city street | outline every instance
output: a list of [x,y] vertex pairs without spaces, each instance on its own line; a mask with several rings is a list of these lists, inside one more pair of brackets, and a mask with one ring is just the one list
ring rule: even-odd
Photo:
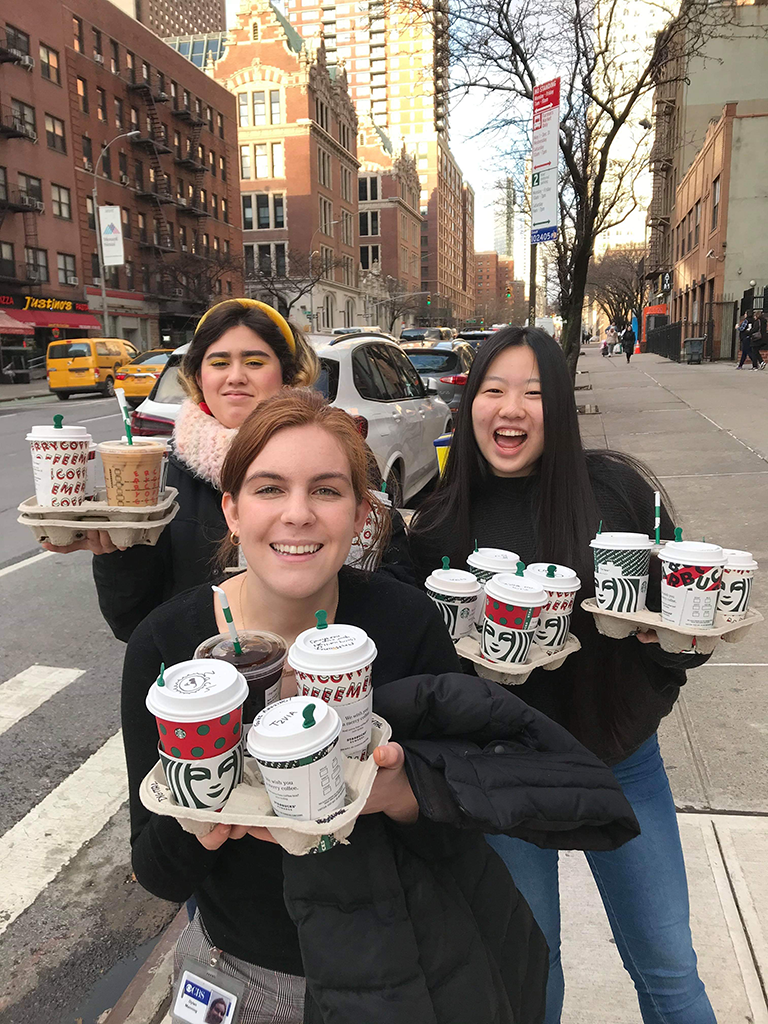
[[[118,700],[123,645],[114,640],[99,614],[87,554],[31,556],[0,570],[0,602],[7,627],[0,645],[0,756],[5,784],[0,816],[0,861],[3,877],[0,905],[0,958],[7,968],[0,1006],[2,1024],[94,1024],[115,1002],[178,908],[147,895],[131,878]],[[662,724],[662,747],[677,803],[690,880],[694,941],[719,1024],[768,1024],[765,984],[768,977],[768,882],[768,778],[764,766],[768,723],[768,631],[760,625],[739,645],[722,644],[707,665],[691,675],[673,714]],[[579,417],[587,445],[622,449],[648,461],[670,492],[686,535],[752,551],[763,569],[768,569],[768,545],[764,524],[768,461],[768,373],[735,372],[729,362],[687,367],[652,355],[602,359],[596,346],[587,348],[580,361],[578,402],[598,406],[599,412]],[[571,853],[561,858],[567,991],[564,1024],[638,1024],[640,1018],[631,983],[623,970],[583,856]],[[33,491],[25,434],[30,426],[63,411],[66,423],[87,425],[96,440],[117,436],[120,423],[113,402],[78,398],[65,405],[46,399],[0,405],[3,461],[9,482],[3,507],[1,563],[31,551],[34,542],[15,522],[17,503]],[[752,604],[764,612],[768,607],[768,572],[759,572]]]

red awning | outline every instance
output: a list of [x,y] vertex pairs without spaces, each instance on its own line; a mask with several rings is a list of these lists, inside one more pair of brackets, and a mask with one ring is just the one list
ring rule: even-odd
[[32,325],[33,327],[73,329],[101,329],[101,323],[97,318],[86,313],[65,313],[53,311],[13,310],[7,310],[7,315],[12,318],[18,323],[25,325]]
[[0,334],[19,335],[34,335],[34,325],[30,323],[23,323],[7,314],[6,312],[0,310]]

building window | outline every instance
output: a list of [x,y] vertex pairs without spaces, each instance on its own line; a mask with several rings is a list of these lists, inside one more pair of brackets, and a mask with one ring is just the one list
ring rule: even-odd
[[[354,262],[352,257],[348,256],[343,256],[342,261],[342,280],[345,285],[350,286],[354,286]],[[348,326],[352,326],[351,322],[345,325]]]
[[269,196],[265,194],[257,194],[256,199],[256,225],[257,229],[268,229],[271,227],[270,220],[270,211]]
[[694,246],[698,246],[699,241],[701,214],[701,201],[696,201],[694,208]]
[[123,236],[128,239],[132,238],[132,233],[130,211],[128,208],[123,207],[121,210],[121,219]]
[[714,230],[718,225],[721,190],[721,180],[719,175],[713,182],[712,189],[712,210],[711,229]]
[[318,179],[320,184],[331,189],[332,185],[331,158],[329,153],[318,146]]
[[366,245],[360,247],[360,265],[363,270],[369,270],[373,269],[374,265],[380,262],[380,245]]
[[331,201],[321,196],[319,199],[319,230],[324,234],[331,237],[333,233],[333,207]]
[[266,144],[257,144],[254,146],[255,158],[255,178],[269,178],[268,146]]
[[216,194],[212,194],[212,212],[214,219],[219,219],[218,204],[218,197]]
[[147,232],[146,215],[143,213],[138,213],[137,220],[140,241],[147,242]]
[[45,114],[45,120],[46,134],[48,147],[62,153],[66,153],[65,128],[64,122],[50,114]]
[[253,197],[250,195],[242,195],[242,214],[243,230],[253,230],[254,225],[253,218]]
[[72,17],[73,39],[73,46],[76,52],[84,53],[84,45],[83,22],[79,17],[74,16]]
[[52,208],[53,215],[62,219],[71,220],[71,194],[68,188],[54,184],[51,184]]
[[285,226],[284,219],[284,197],[281,195],[273,195],[273,226],[276,228],[281,228]]
[[272,159],[272,178],[285,178],[284,149],[282,142],[271,143]]
[[221,202],[221,218],[225,223],[229,223],[228,203],[227,199],[222,197]]
[[76,277],[76,260],[74,254],[61,253],[57,253],[58,282],[65,285],[70,284],[72,279]]
[[100,121],[106,122],[107,118],[106,105],[106,94],[104,89],[97,87],[96,90],[97,116]]
[[12,98],[11,101],[12,115],[14,122],[20,123],[24,129],[36,133],[36,116],[34,107],[27,104],[22,101]]
[[209,151],[208,155],[209,171],[212,177],[216,177],[216,157],[213,151]]
[[266,95],[264,91],[259,91],[252,94],[253,116],[253,125],[256,126],[266,125]]
[[93,163],[92,140],[86,136],[81,137],[83,160],[83,164],[86,170],[93,170]]
[[240,145],[240,176],[242,180],[249,180],[252,176],[252,171],[251,150],[249,145]]
[[135,55],[130,51],[126,51],[126,68],[128,77],[128,81],[132,83],[135,82]]
[[213,110],[211,106],[207,104],[206,109],[206,121],[207,127],[209,132],[213,133],[214,128],[213,117]]
[[103,63],[102,35],[100,30],[96,28],[92,28],[93,44],[93,52],[94,58],[102,58]]
[[140,131],[139,124],[139,112],[137,107],[131,107],[131,122],[130,126],[131,130],[136,131]]
[[352,214],[348,211],[342,209],[341,218],[341,235],[342,243],[351,247],[354,243],[353,236],[353,219]]
[[144,191],[143,162],[137,159],[134,164],[134,182],[135,188],[139,191]]
[[317,97],[316,102],[316,121],[325,131],[329,131],[329,110],[327,105]]
[[227,181],[227,171],[226,156],[219,156],[219,171],[222,181]]
[[[320,254],[323,276],[327,279],[332,279],[334,266],[334,251],[331,247],[320,245]],[[326,322],[326,326],[333,326],[332,319]],[[329,295],[326,299],[328,302]]]
[[378,211],[372,211],[359,213],[359,232],[360,236],[379,236],[379,215]]
[[45,282],[49,281],[47,250],[44,249],[25,247],[25,259],[28,276],[34,280]]
[[197,120],[203,120],[202,115],[202,101],[198,96],[195,100],[195,115]]
[[379,197],[378,177],[360,177],[358,183],[358,195],[359,201],[377,201]]
[[238,121],[239,127],[249,127],[248,106],[248,97],[247,93],[238,94]]
[[57,51],[42,43],[39,48],[42,77],[48,79],[56,84],[60,84],[59,55]]
[[280,90],[270,90],[270,124],[281,124],[281,113]]
[[101,160],[102,175],[106,178],[112,180],[111,167],[111,154],[109,149],[105,148],[102,149]]
[[341,166],[340,172],[341,184],[341,195],[343,200],[350,202],[352,201],[352,172],[348,167]]
[[8,49],[13,50],[23,55],[30,56],[30,38],[27,33],[9,24],[6,24],[6,45]]
[[42,185],[41,179],[21,173],[17,175],[20,192],[24,195],[41,201],[43,200]]
[[218,134],[220,138],[224,139],[224,119],[223,114],[217,113]]
[[259,41],[259,26],[258,22],[254,21],[251,27],[252,37],[252,41]]
[[15,276],[15,259],[14,248],[11,243],[4,242],[0,242],[0,267],[2,267],[2,273],[7,276]]
[[149,84],[151,81],[151,68],[148,62],[142,60],[141,67],[141,80],[145,83]]
[[120,70],[119,53],[119,44],[114,40],[110,40],[110,67],[113,74],[118,74]]
[[115,125],[118,128],[124,128],[124,107],[123,100],[118,97],[114,97],[114,103]]
[[77,77],[76,82],[76,86],[78,98],[78,102],[81,112],[88,114],[89,112],[89,108],[87,86],[86,80],[81,77]]

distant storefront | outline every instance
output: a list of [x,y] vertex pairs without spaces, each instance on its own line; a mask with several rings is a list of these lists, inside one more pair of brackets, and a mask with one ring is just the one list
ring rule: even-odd
[[101,330],[100,321],[91,313],[87,301],[66,299],[27,294],[13,294],[0,292],[0,377],[3,382],[26,382],[35,377],[44,377],[44,359],[47,346],[51,341],[86,335],[90,331]]

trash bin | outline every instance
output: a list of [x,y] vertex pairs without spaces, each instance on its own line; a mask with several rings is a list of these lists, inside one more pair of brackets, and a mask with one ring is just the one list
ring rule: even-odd
[[698,363],[699,365],[702,361],[703,349],[706,338],[703,337],[685,339],[683,349],[683,353],[689,364]]

